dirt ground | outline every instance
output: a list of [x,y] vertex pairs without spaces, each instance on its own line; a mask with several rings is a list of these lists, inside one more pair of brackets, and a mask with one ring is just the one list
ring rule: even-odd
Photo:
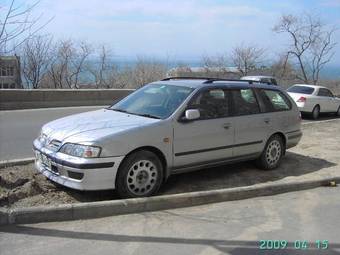
[[[339,150],[340,152],[340,119],[334,121],[309,124],[303,124],[303,137],[299,145],[287,151],[286,156],[283,158],[281,166],[277,169],[272,171],[264,171],[255,168],[252,162],[248,162],[207,169],[189,173],[171,176],[160,191],[160,195],[165,194],[172,194],[185,192],[246,186],[262,183],[271,182],[291,177],[302,176],[306,176],[311,173],[321,174],[326,168],[336,167],[336,171],[340,171],[339,165],[340,161]],[[106,191],[78,191],[67,188],[52,182],[47,179],[42,175],[34,170],[34,164],[27,164],[29,165],[11,167],[0,169],[0,207],[21,207],[45,205],[54,205],[68,203],[97,201],[117,199],[116,193],[112,190]]]

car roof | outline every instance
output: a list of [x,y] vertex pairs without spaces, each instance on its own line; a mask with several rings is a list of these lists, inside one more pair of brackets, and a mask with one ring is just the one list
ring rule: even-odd
[[281,90],[281,88],[276,85],[269,85],[265,83],[255,82],[257,81],[243,80],[230,80],[214,78],[204,78],[200,79],[196,78],[190,79],[186,78],[180,79],[182,78],[169,78],[151,83],[152,84],[159,84],[179,86],[188,87],[194,89],[196,89],[206,87],[217,87],[240,88],[269,88],[277,90]]
[[310,87],[315,89],[324,88],[329,89],[323,86],[316,85],[304,84],[295,84],[291,86],[301,86]]

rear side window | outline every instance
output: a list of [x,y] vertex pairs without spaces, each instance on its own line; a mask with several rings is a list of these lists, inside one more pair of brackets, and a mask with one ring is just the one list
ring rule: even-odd
[[221,118],[229,116],[228,91],[221,89],[210,89],[199,92],[188,105],[188,109],[198,109],[201,115],[200,119],[206,119]]
[[253,89],[238,89],[236,90],[231,90],[233,100],[233,111],[234,115],[246,115],[255,114],[260,112],[259,106],[257,102],[256,98],[252,90]]
[[272,90],[260,89],[259,92],[261,98],[264,104],[265,108],[265,112],[285,111],[291,109],[291,103],[287,97],[281,92],[280,91]]
[[310,94],[312,94],[314,92],[314,88],[305,86],[293,86],[287,89],[289,90],[286,91],[293,93]]

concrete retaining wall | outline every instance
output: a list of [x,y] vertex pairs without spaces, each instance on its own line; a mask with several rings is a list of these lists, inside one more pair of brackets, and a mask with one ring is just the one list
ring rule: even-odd
[[22,89],[2,89],[0,92],[0,110],[30,109],[37,108],[59,107],[78,106],[110,105],[115,100],[123,98],[134,90],[128,89],[78,89],[57,89],[59,90],[45,89],[30,90]]

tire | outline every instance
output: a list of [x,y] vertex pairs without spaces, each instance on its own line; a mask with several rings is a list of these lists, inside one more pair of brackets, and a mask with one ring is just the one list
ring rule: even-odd
[[256,166],[264,170],[271,170],[276,168],[280,165],[282,157],[284,154],[285,149],[284,147],[284,143],[281,136],[279,135],[274,135],[269,138],[261,155],[256,161]]
[[340,117],[340,105],[336,113],[337,116]]
[[319,105],[316,105],[313,109],[312,113],[312,117],[315,121],[316,120],[319,118],[320,111],[320,109]]
[[145,150],[141,150],[131,154],[126,157],[123,162],[119,168],[116,179],[116,189],[118,193],[121,198],[128,198],[143,197],[150,196],[156,193],[159,189],[162,183],[163,177],[163,167],[161,162],[159,158],[153,153]]

